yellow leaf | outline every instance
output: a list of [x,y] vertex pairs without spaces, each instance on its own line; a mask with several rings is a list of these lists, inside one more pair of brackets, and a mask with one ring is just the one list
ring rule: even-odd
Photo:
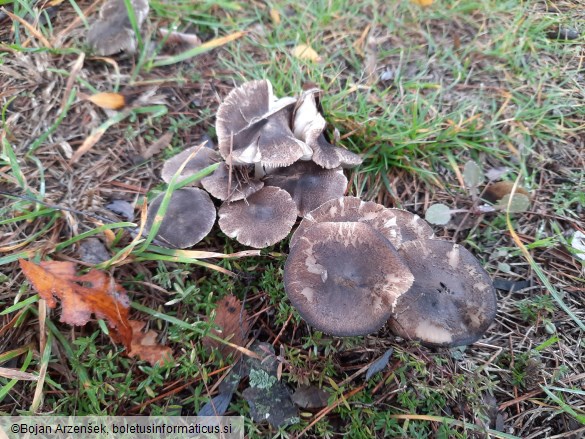
[[281,23],[281,20],[279,12],[276,9],[272,8],[270,10],[270,16],[272,21],[274,25],[277,25]]
[[432,5],[433,1],[434,0],[410,0],[415,4],[416,4],[420,6],[428,6]]
[[300,44],[293,48],[292,55],[298,59],[303,60],[307,60],[315,62],[320,62],[321,58],[318,54],[313,48],[306,44]]
[[105,109],[118,110],[122,109],[126,104],[125,98],[122,94],[116,93],[112,93],[104,92],[102,93],[98,93],[88,97],[87,99],[92,102],[96,105],[100,107]]

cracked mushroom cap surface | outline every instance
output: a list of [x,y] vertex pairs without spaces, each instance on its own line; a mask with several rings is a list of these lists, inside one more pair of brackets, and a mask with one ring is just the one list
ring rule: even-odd
[[201,180],[201,186],[214,197],[223,201],[227,200],[232,201],[237,201],[245,198],[260,190],[264,186],[264,182],[252,178],[246,167],[233,167],[230,180],[229,166],[223,161],[218,168],[210,175]]
[[295,202],[301,217],[328,201],[343,196],[347,188],[348,181],[341,168],[329,170],[323,168],[312,162],[297,162],[288,167],[279,168],[264,178],[265,183],[269,186],[274,186],[279,187],[287,191]]
[[275,187],[267,186],[243,200],[232,202],[225,202],[219,210],[219,225],[222,231],[228,236],[247,246],[258,248],[263,248],[275,244],[285,238],[291,230],[297,218],[297,211],[296,204],[285,190]]
[[[186,149],[167,160],[165,162],[161,171],[161,179],[168,184],[180,167],[194,151],[195,154],[186,164],[182,172],[178,177],[177,182],[181,181],[188,177],[221,160],[219,153],[215,150],[205,146],[203,143]],[[201,182],[197,181],[192,185],[199,186]]]
[[329,200],[315,209],[306,214],[291,238],[290,243],[291,248],[295,246],[302,236],[316,224],[324,222],[362,222],[371,226],[384,236],[394,247],[398,248],[402,242],[401,231],[400,226],[397,222],[397,218],[394,211],[374,202],[362,201],[360,198],[347,196]]
[[[172,248],[185,248],[193,246],[209,234],[214,224],[216,217],[215,207],[209,195],[203,190],[196,188],[182,188],[173,192],[165,214],[156,236],[157,239],[168,244]],[[151,229],[156,215],[164,197],[163,192],[150,203],[146,225],[147,230]]]
[[392,331],[403,338],[419,340],[425,345],[449,347],[467,345],[475,342],[484,334],[495,318],[497,309],[497,301],[495,289],[489,276],[474,256],[462,246],[447,241],[437,240],[419,240],[405,242],[399,251],[402,258],[413,274],[415,279],[412,288],[399,298],[393,315],[389,322]]
[[367,224],[358,222],[327,222],[313,225],[299,240],[291,250],[284,269],[284,286],[288,297],[301,316],[313,327],[326,333],[338,336],[353,336],[369,334],[378,330],[386,323],[400,295],[407,291],[413,282],[413,276],[407,266],[401,260],[397,252],[387,239]]
[[224,159],[231,160],[233,164],[244,164],[261,163],[267,166],[286,166],[293,163],[301,157],[307,147],[304,143],[294,137],[289,123],[296,100],[291,98],[276,99],[273,94],[272,85],[268,80],[257,80],[247,82],[232,90],[220,105],[216,116],[216,128],[219,151]]

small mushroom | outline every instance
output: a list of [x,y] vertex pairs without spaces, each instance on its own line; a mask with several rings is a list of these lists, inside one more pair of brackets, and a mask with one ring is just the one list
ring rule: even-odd
[[265,80],[247,82],[231,91],[218,109],[216,120],[216,127],[219,151],[226,161],[231,160],[232,164],[244,164],[261,163],[266,166],[287,166],[299,159],[307,148],[304,143],[295,138],[290,128],[290,120],[295,100],[291,98],[275,99],[270,81]]
[[[109,0],[104,3],[99,12],[99,17],[91,26],[87,34],[87,43],[96,55],[106,56],[118,53],[122,51],[133,53],[136,51],[136,37],[129,18],[125,2],[122,0]],[[132,8],[139,29],[149,13],[149,4],[147,0],[131,0]]]
[[[161,179],[167,183],[169,183],[178,170],[193,152],[196,151],[195,155],[187,162],[182,172],[178,177],[177,182],[183,180],[188,177],[221,160],[219,153],[216,150],[206,147],[203,143],[186,149],[167,160],[165,162],[161,171]],[[192,185],[197,186],[201,185],[199,180]]]
[[262,248],[275,244],[287,236],[295,222],[297,217],[297,208],[291,197],[285,190],[275,187],[265,187],[245,199],[229,203],[225,202],[219,210],[219,226],[225,234],[243,244],[251,247]]
[[[172,248],[185,248],[190,247],[202,240],[211,230],[216,218],[216,211],[212,200],[206,192],[197,188],[183,188],[173,192],[164,217],[156,235],[157,239],[168,244]],[[164,197],[164,193],[158,196],[150,203],[146,225],[147,230],[151,229],[156,215]]]
[[341,168],[328,170],[321,167],[311,162],[297,162],[288,167],[279,168],[265,177],[264,180],[267,185],[279,187],[287,191],[295,202],[299,212],[299,216],[303,217],[307,213],[315,209],[327,201],[343,196],[347,188],[348,181]]
[[474,256],[462,246],[441,240],[417,240],[403,243],[399,253],[414,276],[414,283],[410,289],[398,299],[395,311],[389,322],[391,328],[394,333],[406,339],[416,339],[427,345],[451,347],[470,344],[476,341],[483,335],[495,318],[497,307],[496,293],[489,276]]
[[365,202],[355,197],[341,197],[339,198],[330,200],[306,214],[291,238],[290,243],[291,248],[295,246],[301,237],[317,223],[328,222],[363,222],[373,227],[394,245],[397,249],[402,242],[401,227],[397,220],[396,214],[393,209],[388,209],[381,205],[373,202]]
[[301,236],[296,245],[292,247],[284,269],[284,288],[291,302],[305,320],[315,328],[329,334],[340,336],[352,336],[369,334],[381,328],[389,318],[400,295],[407,291],[413,282],[413,276],[389,241],[368,224],[357,222],[325,222],[314,225]]
[[201,183],[204,189],[210,193],[214,197],[221,200],[237,201],[245,198],[260,190],[264,186],[264,182],[252,179],[248,171],[247,167],[232,167],[231,179],[229,166],[223,161],[218,168],[210,175],[202,179]]

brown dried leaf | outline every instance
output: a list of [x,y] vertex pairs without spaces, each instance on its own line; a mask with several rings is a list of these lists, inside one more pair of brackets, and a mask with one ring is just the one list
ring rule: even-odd
[[20,259],[19,262],[24,274],[51,309],[56,307],[56,298],[60,299],[62,304],[61,322],[79,326],[85,325],[91,318],[92,313],[98,318],[105,319],[111,330],[112,338],[123,343],[127,350],[130,350],[132,337],[132,329],[128,321],[128,314],[129,300],[124,289],[110,278],[106,273],[96,270],[91,270],[86,274],[76,277],[74,263],[68,262],[49,261],[43,262],[39,265]]
[[[232,294],[230,294],[222,299],[217,305],[216,314],[214,321],[219,330],[212,330],[211,333],[233,344],[241,347],[245,346],[250,328],[249,317],[240,300]],[[209,349],[217,348],[225,359],[231,352],[239,356],[239,351],[229,346],[207,337],[203,338],[203,345]]]
[[197,35],[189,33],[183,33],[162,28],[160,28],[159,32],[162,37],[167,39],[164,42],[165,45],[174,46],[179,46],[185,50],[187,49],[196,47],[201,45],[202,43],[201,39]]
[[131,348],[128,353],[131,357],[136,356],[145,361],[149,362],[153,366],[157,364],[161,365],[166,362],[173,361],[172,350],[170,347],[164,346],[156,343],[157,333],[151,329],[145,333],[141,331],[145,327],[145,322],[130,320],[129,323],[132,328],[132,333]]
[[145,160],[147,160],[160,152],[167,147],[170,143],[172,139],[173,135],[171,132],[167,132],[153,143],[147,147],[145,151],[140,156]]
[[415,4],[421,6],[428,6],[432,5],[433,1],[434,0],[410,0]]
[[93,103],[101,108],[113,110],[120,110],[126,106],[126,101],[125,96],[119,93],[103,92],[86,97],[87,99]]
[[[500,200],[511,193],[515,182],[509,181],[498,181],[500,182],[491,183],[486,189],[483,194],[482,198],[490,202],[494,203]],[[528,191],[522,187],[518,186],[516,190],[516,193],[531,197]]]

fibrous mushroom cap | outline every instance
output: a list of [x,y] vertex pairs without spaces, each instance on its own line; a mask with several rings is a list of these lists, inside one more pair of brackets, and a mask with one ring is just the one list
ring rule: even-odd
[[297,210],[295,203],[287,192],[277,187],[265,187],[243,200],[223,204],[219,211],[219,226],[225,234],[243,244],[251,247],[262,248],[275,244],[287,236],[296,220]]
[[323,168],[311,162],[298,162],[288,167],[280,168],[265,177],[265,183],[270,186],[280,187],[288,192],[296,203],[299,212],[299,216],[303,217],[307,213],[313,210],[329,200],[336,199],[344,194],[346,190],[348,182],[341,168],[329,170]]
[[216,127],[219,151],[226,161],[231,160],[232,164],[242,164],[261,163],[268,167],[287,166],[293,163],[305,154],[306,144],[295,138],[290,128],[290,120],[296,100],[292,98],[276,99],[273,94],[272,85],[266,80],[247,82],[232,90],[218,109],[216,120]]
[[301,158],[306,153],[307,147],[303,142],[295,138],[290,128],[290,119],[292,112],[292,106],[290,105],[282,109],[267,117],[267,122],[259,131],[257,143],[260,160],[263,166],[272,167],[278,167],[289,166]]
[[264,186],[264,182],[252,179],[249,175],[247,168],[243,167],[233,167],[230,181],[229,166],[223,161],[218,168],[210,175],[202,179],[201,183],[204,189],[210,193],[214,197],[221,200],[237,201],[245,198],[260,190]]
[[[87,38],[87,42],[95,54],[102,56],[107,56],[123,51],[131,53],[136,52],[136,37],[129,19],[127,9],[123,0],[109,0],[103,4],[100,10],[98,19],[93,23],[88,31]],[[149,8],[149,4],[147,0],[131,0],[138,27],[140,28],[148,14]]]
[[291,238],[290,246],[294,247],[301,237],[317,223],[328,222],[363,222],[373,227],[387,239],[397,248],[401,245],[402,239],[399,225],[394,211],[374,202],[366,202],[354,197],[341,197],[339,198],[330,200],[305,215],[302,221]]
[[326,140],[325,136],[322,132],[316,139],[312,138],[307,139],[307,144],[313,151],[312,160],[319,165],[328,169],[335,168],[340,166],[344,168],[351,168],[357,166],[363,162],[362,158],[358,155],[346,149],[332,145]]
[[[206,192],[197,188],[183,188],[173,192],[171,199],[157,234],[156,239],[168,243],[169,247],[176,248],[185,248],[190,247],[203,239],[212,229],[216,216],[215,206]],[[164,197],[164,193],[156,197],[151,203],[148,209],[148,216],[145,229],[150,230],[158,210]]]
[[[232,90],[218,108],[216,119],[216,131],[218,139],[218,148],[223,158],[227,159],[231,153],[237,153],[243,155],[243,150],[257,148],[256,142],[259,128],[267,122],[264,116],[268,111],[270,103],[273,97],[271,83],[266,80],[256,80],[247,82]],[[255,153],[250,153],[251,157],[244,163],[254,163]]]
[[434,235],[434,230],[426,221],[419,216],[406,210],[394,208],[388,208],[386,209],[396,216],[396,220],[399,227],[402,240],[402,242],[424,239],[432,239]]
[[399,298],[395,311],[389,323],[394,333],[404,338],[419,340],[425,344],[439,346],[457,346],[471,344],[481,337],[494,319],[497,311],[496,294],[490,278],[474,256],[462,246],[447,241],[435,240],[406,241],[398,252],[413,274],[415,279],[411,289]]
[[[165,161],[161,173],[161,179],[167,183],[169,183],[180,167],[195,150],[195,155],[187,162],[183,170],[176,180],[178,182],[190,176],[219,161],[221,158],[217,151],[200,144],[186,149],[178,154]],[[200,182],[198,181],[193,184],[199,186]]]
[[398,297],[413,284],[413,276],[388,240],[369,225],[357,222],[327,222],[313,225],[298,241],[291,250],[284,269],[284,282],[285,290],[291,302],[306,321],[317,329],[333,335],[344,336],[364,335],[380,329],[389,318]]

